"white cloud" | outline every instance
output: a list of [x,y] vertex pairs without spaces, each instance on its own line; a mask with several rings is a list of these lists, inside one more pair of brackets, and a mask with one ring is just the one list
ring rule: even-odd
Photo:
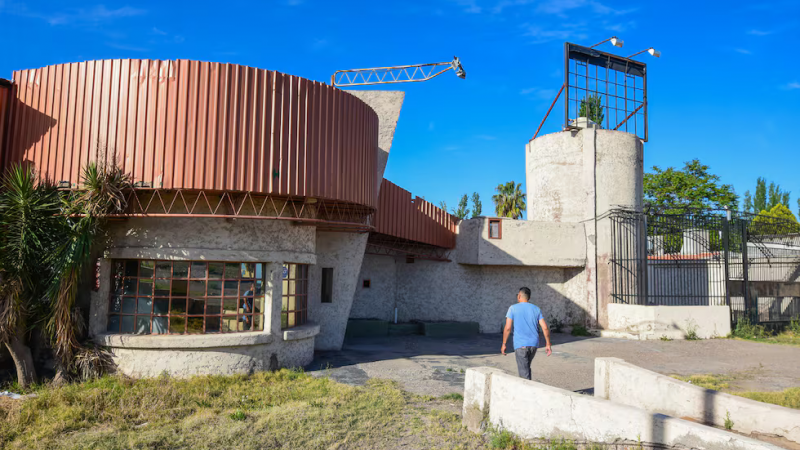
[[531,87],[520,90],[520,95],[526,96],[534,99],[545,100],[552,100],[556,94],[556,90],[552,89],[544,89],[537,87]]
[[749,50],[740,48],[738,48],[734,49],[735,52],[746,55],[750,55],[753,53]]
[[152,33],[158,35],[167,35],[168,33],[164,31],[157,28],[158,27],[153,27],[152,29]]
[[471,14],[478,14],[483,12],[483,8],[477,4],[477,0],[453,0],[457,5],[463,8],[463,12]]
[[766,36],[775,33],[775,31],[771,30],[766,30],[752,29],[747,31],[747,34],[757,36]]
[[302,4],[303,2],[304,4],[304,0],[287,0],[286,3],[289,6],[297,6]]
[[484,140],[488,141],[492,141],[497,139],[497,137],[492,135],[480,134],[475,136],[476,139]]
[[106,45],[112,48],[118,49],[121,50],[137,52],[148,52],[149,50],[150,49],[136,46],[131,46],[123,44],[115,43],[111,42],[113,43],[107,43]]
[[800,82],[796,81],[792,81],[794,82],[790,82],[784,86],[784,89],[789,90],[795,90],[800,89]]
[[534,25],[526,23],[522,25],[524,31],[522,36],[534,38],[531,43],[536,44],[545,43],[553,41],[576,40],[583,40],[587,38],[586,34],[583,30],[583,24],[564,24],[562,27],[554,29],[546,29],[538,25]]
[[114,9],[109,9],[102,4],[87,8],[75,8],[62,11],[55,11],[41,12],[29,9],[26,5],[19,3],[9,3],[6,12],[13,15],[37,19],[42,20],[53,26],[58,25],[96,25],[117,19],[142,15],[146,14],[147,10],[125,6]]

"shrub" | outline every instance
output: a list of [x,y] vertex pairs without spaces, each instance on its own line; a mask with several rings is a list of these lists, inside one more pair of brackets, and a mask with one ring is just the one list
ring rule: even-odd
[[591,334],[584,325],[580,324],[574,324],[571,333],[572,336],[591,336]]
[[738,321],[736,326],[732,333],[732,336],[743,339],[761,339],[770,337],[770,334],[763,325],[754,324],[750,322],[749,318],[744,317]]
[[726,430],[732,430],[734,423],[731,419],[730,417],[730,413],[728,412],[726,412],[726,418],[725,416],[724,426]]
[[246,416],[243,410],[237,410],[229,415],[232,420],[239,421],[245,420]]

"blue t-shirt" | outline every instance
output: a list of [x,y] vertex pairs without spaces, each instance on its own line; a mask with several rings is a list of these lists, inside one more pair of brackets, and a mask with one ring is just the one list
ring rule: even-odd
[[539,341],[539,321],[543,318],[540,308],[528,302],[522,302],[511,306],[506,314],[506,318],[513,320],[513,344],[515,350],[522,347],[538,347]]

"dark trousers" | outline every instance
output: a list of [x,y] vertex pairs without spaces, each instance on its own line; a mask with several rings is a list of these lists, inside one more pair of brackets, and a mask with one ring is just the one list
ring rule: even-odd
[[522,347],[515,350],[515,354],[519,376],[526,379],[531,380],[531,364],[537,351],[537,347]]

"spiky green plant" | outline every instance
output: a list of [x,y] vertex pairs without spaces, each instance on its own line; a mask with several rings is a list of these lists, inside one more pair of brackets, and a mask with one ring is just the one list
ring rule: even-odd
[[64,223],[59,213],[60,202],[58,192],[52,184],[47,182],[38,183],[33,168],[16,165],[11,167],[5,174],[0,191],[0,342],[7,346],[15,363],[19,383],[23,388],[37,379],[33,365],[32,356],[26,340],[29,329],[34,323],[44,305],[44,284],[40,280],[46,280],[52,272],[46,257],[52,251],[64,229]]
[[580,117],[585,117],[601,126],[603,125],[604,115],[602,103],[602,96],[592,94],[581,100],[578,115]]

